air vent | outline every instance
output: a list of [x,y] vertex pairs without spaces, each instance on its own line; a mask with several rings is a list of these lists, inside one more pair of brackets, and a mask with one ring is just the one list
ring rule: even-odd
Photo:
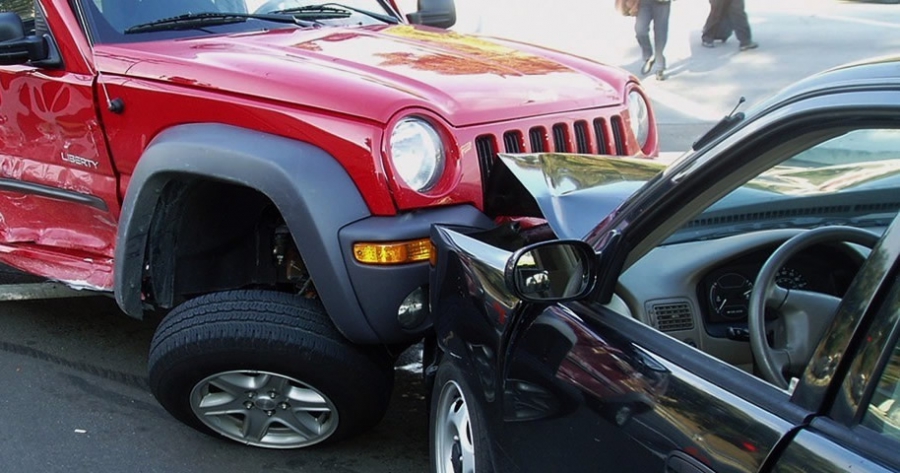
[[531,148],[531,151],[537,153],[546,151],[546,132],[544,128],[540,127],[534,127],[529,130],[529,140]]
[[588,138],[588,127],[586,121],[577,121],[574,125],[576,148],[577,152],[585,154],[590,152]]
[[611,120],[616,155],[622,156],[626,154],[625,142],[626,136],[623,122],[621,117],[615,116]]
[[503,138],[505,150],[508,153],[518,153],[522,152],[522,137],[519,131],[509,131],[503,134]]
[[598,149],[598,154],[609,154],[609,150],[607,137],[606,132],[606,124],[605,120],[601,118],[598,118],[593,121],[594,132],[597,145]]
[[487,186],[490,171],[497,153],[494,138],[492,135],[484,135],[476,138],[475,143],[481,174],[483,186]]
[[693,316],[690,304],[686,302],[672,302],[668,303],[658,303],[651,306],[650,312],[652,317],[656,322],[656,326],[660,331],[665,332],[689,330],[694,328]]
[[855,210],[858,212],[873,213],[883,212],[888,213],[896,213],[900,208],[900,203],[896,202],[889,202],[887,203],[865,204],[860,204],[855,206]]
[[566,125],[564,124],[557,124],[552,127],[553,135],[554,147],[556,152],[568,152],[567,146]]

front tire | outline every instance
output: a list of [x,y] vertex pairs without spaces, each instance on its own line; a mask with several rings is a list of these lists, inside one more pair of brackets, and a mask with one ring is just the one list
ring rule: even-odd
[[338,332],[318,302],[295,295],[261,290],[246,290],[211,294],[193,299],[176,308],[161,322],[152,340],[149,358],[149,383],[154,396],[176,418],[199,431],[254,446],[269,448],[300,448],[341,439],[363,432],[378,423],[386,412],[393,383],[392,361],[386,353],[352,345]]
[[474,395],[468,387],[464,375],[446,356],[440,364],[436,375],[431,399],[430,420],[430,450],[432,473],[490,473],[494,470],[491,462],[489,437],[487,432],[485,419]]

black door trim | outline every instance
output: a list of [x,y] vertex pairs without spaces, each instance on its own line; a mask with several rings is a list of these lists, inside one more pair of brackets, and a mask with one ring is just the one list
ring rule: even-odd
[[105,212],[109,212],[106,202],[98,197],[40,184],[25,182],[18,180],[4,178],[0,178],[0,191],[15,192],[60,200],[89,206]]

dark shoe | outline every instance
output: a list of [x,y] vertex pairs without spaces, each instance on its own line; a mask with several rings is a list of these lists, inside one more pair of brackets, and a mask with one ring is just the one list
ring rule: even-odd
[[742,43],[739,47],[740,51],[745,51],[758,48],[759,47],[758,43],[754,42],[750,42],[743,44]]
[[708,41],[704,40],[703,42],[702,40],[702,46],[705,47],[710,48],[714,48],[715,46],[714,42],[712,41]]
[[665,75],[664,70],[658,70],[655,77],[657,81],[662,81],[666,80],[666,76]]
[[646,59],[641,68],[641,74],[646,75],[650,73],[655,62],[655,57],[651,57],[647,59]]

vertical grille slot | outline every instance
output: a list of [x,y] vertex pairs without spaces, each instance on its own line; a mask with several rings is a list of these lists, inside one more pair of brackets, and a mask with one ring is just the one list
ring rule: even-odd
[[512,153],[520,153],[523,151],[522,140],[522,134],[518,131],[509,131],[503,134],[504,148],[505,152]]
[[547,151],[546,146],[546,130],[542,127],[534,127],[529,130],[529,140],[532,152],[538,153]]
[[597,144],[597,150],[598,154],[609,154],[610,152],[606,132],[606,121],[602,118],[598,118],[593,121],[595,140]]
[[566,124],[555,124],[552,129],[553,133],[554,149],[557,152],[566,152],[568,151],[567,147]]
[[611,122],[616,155],[622,156],[626,155],[625,140],[625,133],[623,119],[617,116],[612,118]]
[[576,149],[578,153],[589,153],[590,151],[589,143],[588,138],[588,127],[586,121],[577,121],[574,125],[575,139],[576,145]]
[[483,188],[486,188],[490,174],[497,152],[495,140],[492,135],[483,135],[476,138],[475,143],[481,174]]

